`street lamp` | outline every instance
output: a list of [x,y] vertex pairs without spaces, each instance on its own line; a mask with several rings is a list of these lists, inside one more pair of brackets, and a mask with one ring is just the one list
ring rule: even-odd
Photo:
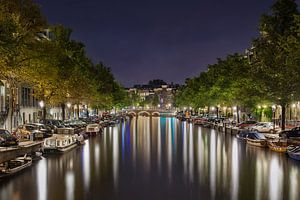
[[71,103],[68,102],[66,105],[67,105],[68,111],[68,119],[70,119],[70,115],[72,115],[70,113]]
[[43,107],[45,106],[44,101],[40,101],[39,104],[41,108],[45,108]]
[[42,112],[42,118],[44,121],[46,117],[45,108],[44,110],[45,105],[44,101],[40,101],[39,104],[40,108],[41,106]]

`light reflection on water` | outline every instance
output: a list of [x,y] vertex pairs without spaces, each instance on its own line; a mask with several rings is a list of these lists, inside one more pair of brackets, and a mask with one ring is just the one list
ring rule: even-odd
[[[300,199],[299,188],[300,172],[300,163],[287,158],[286,155],[269,151],[271,150],[248,146],[243,142],[228,134],[220,133],[214,130],[198,127],[185,122],[180,122],[173,118],[139,117],[118,126],[105,128],[103,135],[89,138],[85,145],[60,156],[49,156],[35,163],[31,168],[16,176],[5,180],[0,180],[0,199],[38,199],[42,200],[61,199],[127,199],[255,199]],[[25,195],[31,194],[30,198]]]

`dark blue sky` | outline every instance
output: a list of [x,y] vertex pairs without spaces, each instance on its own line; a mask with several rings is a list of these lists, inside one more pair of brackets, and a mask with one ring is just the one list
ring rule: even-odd
[[111,68],[116,78],[125,86],[141,83],[146,83],[151,79],[161,78],[168,82],[183,83],[186,78],[195,76],[206,69],[208,64],[214,64],[217,58],[222,58],[231,53],[242,52],[250,46],[252,39],[258,35],[258,24],[261,14],[268,11],[274,0],[169,0],[36,0],[41,6],[42,11],[50,24],[62,24],[73,30],[73,38],[85,43],[88,55],[95,62],[101,61]]

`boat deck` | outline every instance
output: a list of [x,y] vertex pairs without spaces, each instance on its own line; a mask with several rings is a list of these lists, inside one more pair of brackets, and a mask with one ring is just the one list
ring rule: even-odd
[[0,163],[10,160],[11,160],[19,156],[32,153],[33,152],[41,151],[43,143],[43,141],[27,141],[23,142],[20,142],[18,146],[10,147],[0,147]]

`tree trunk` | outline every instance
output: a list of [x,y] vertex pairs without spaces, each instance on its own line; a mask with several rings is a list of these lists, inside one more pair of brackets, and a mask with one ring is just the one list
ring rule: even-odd
[[240,121],[239,110],[239,106],[236,107],[237,111],[236,109],[237,113],[237,122],[239,125]]
[[42,118],[45,123],[46,116],[47,112],[46,114],[47,110],[45,105],[43,108]]
[[[12,132],[13,126],[13,122],[14,106],[14,102],[13,98],[14,100],[13,94],[13,90],[14,89],[10,88],[10,102],[11,100],[10,104],[9,113],[10,127],[9,127],[11,132]],[[24,122],[24,119],[23,120]]]
[[89,115],[88,104],[86,110],[87,110],[86,115],[87,113],[87,118],[89,118]]
[[281,106],[282,110],[281,117],[282,115],[281,120],[281,126],[282,130],[285,130],[285,126],[286,116],[286,104],[282,104]]
[[62,114],[62,119],[64,122],[65,118],[65,104],[63,103],[61,104]]
[[218,119],[219,117],[219,107],[216,107],[217,117]]
[[77,104],[77,108],[76,115],[77,119],[79,119],[79,104]]

